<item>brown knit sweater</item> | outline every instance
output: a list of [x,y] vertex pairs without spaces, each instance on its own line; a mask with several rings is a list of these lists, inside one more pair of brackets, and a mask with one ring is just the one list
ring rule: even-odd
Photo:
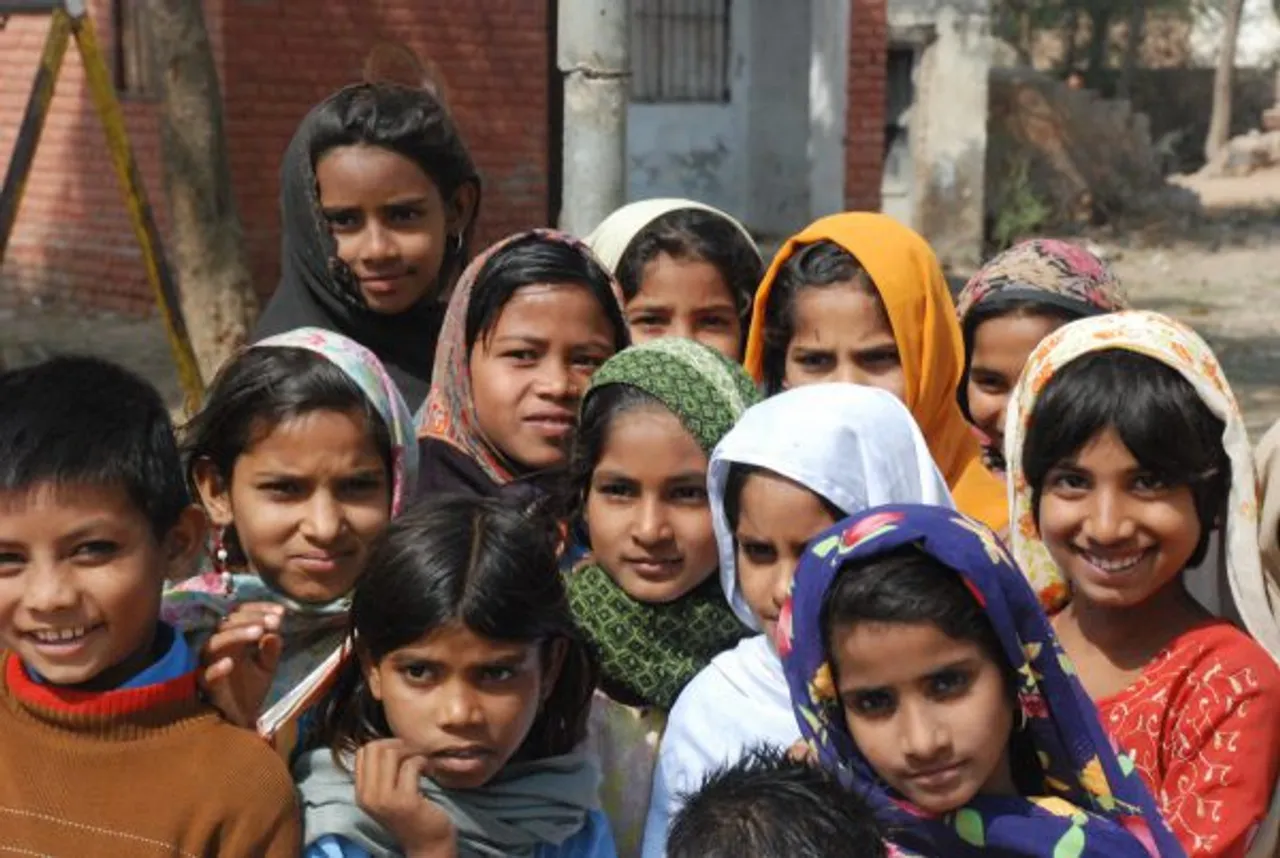
[[197,697],[195,673],[145,687],[99,693],[74,692],[33,682],[15,655],[0,652],[0,855],[31,855],[84,858],[298,858],[301,848],[296,794],[285,764],[256,735],[226,723]]

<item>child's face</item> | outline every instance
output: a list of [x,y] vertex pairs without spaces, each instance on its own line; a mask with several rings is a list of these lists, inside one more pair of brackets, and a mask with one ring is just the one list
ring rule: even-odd
[[1000,669],[977,643],[953,639],[932,623],[860,623],[835,626],[832,647],[837,687],[849,733],[870,764],[891,787],[928,812],[945,813],[968,803],[976,794],[1016,795],[1007,748],[1013,725],[1013,707]]
[[991,318],[981,323],[974,332],[973,351],[967,383],[967,397],[973,422],[997,449],[1003,449],[1005,415],[1009,399],[1030,354],[1043,338],[1063,324],[1060,320],[1045,316],[1020,315]]
[[337,253],[358,279],[361,293],[371,310],[385,314],[402,313],[435,290],[450,234],[459,234],[470,219],[472,191],[468,187],[456,201],[444,200],[436,184],[415,162],[390,149],[365,144],[335,147],[321,156],[315,166],[321,207],[337,246]]
[[473,789],[484,785],[503,769],[524,742],[542,705],[553,690],[563,659],[563,648],[531,643],[504,642],[482,637],[459,623],[452,623],[384,656],[376,665],[364,664],[364,672],[372,694],[382,705],[392,733],[422,755],[425,763],[423,774],[447,789]]
[[681,598],[708,578],[718,567],[717,549],[706,488],[707,456],[674,414],[662,407],[629,410],[615,416],[589,487],[585,515],[593,554],[613,580],[635,601],[663,604]]
[[41,485],[29,491],[0,493],[0,624],[4,648],[16,653],[27,668],[54,685],[100,690],[114,688],[151,664],[156,655],[153,650],[164,578],[184,573],[193,559],[203,534],[202,515],[197,508],[189,508],[162,542],[156,539],[147,518],[121,487]]
[[811,538],[835,523],[819,497],[796,483],[770,472],[754,472],[744,480],[739,501],[739,518],[735,534],[737,576],[744,597],[771,643],[773,642],[777,619],[788,594],[795,569]]
[[804,288],[796,293],[793,306],[794,334],[786,349],[784,386],[788,389],[814,383],[841,382],[881,388],[905,402],[905,378],[898,349],[890,323],[878,298],[853,285],[837,285],[820,288]]
[[717,351],[736,362],[741,359],[742,329],[732,291],[717,268],[706,261],[676,259],[662,252],[645,266],[639,290],[626,309],[633,343],[638,344],[663,337],[672,336],[695,340]]
[[196,477],[205,506],[215,526],[235,525],[237,537],[253,571],[286,595],[304,602],[327,602],[349,593],[363,567],[369,544],[389,522],[391,494],[387,466],[362,414],[317,409],[279,423],[236,458],[229,489],[209,465],[197,465]]
[[1178,579],[1200,541],[1202,530],[1190,487],[1164,485],[1139,464],[1114,429],[1108,428],[1090,441],[1071,458],[1056,465],[1046,475],[1039,508],[1039,532],[1052,557],[1072,585],[1073,597],[1103,607],[1120,608],[1139,605]]
[[605,311],[589,290],[577,285],[537,284],[521,287],[503,307],[492,329],[477,340],[470,355],[470,371],[476,414],[480,430],[492,445],[523,468],[535,471],[562,465],[576,424],[579,403],[593,373],[615,350],[615,331]]

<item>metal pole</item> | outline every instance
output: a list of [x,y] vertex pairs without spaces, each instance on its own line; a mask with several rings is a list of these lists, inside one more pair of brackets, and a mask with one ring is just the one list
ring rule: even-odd
[[629,99],[629,44],[630,3],[613,0],[560,0],[558,27],[558,66],[564,77],[563,198],[560,220],[561,229],[582,236],[594,229],[607,215],[626,201],[626,122]]

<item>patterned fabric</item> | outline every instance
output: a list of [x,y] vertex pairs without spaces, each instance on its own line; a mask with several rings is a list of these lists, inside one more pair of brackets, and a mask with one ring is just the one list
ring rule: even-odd
[[733,646],[748,633],[725,602],[714,576],[682,598],[667,604],[648,604],[635,601],[618,586],[601,566],[589,563],[570,575],[568,588],[571,607],[582,629],[594,643],[600,657],[603,683],[647,704],[668,711],[685,685],[719,653]]
[[1223,620],[1211,620],[1179,636],[1144,667],[1138,679],[1122,691],[1097,702],[1102,722],[1135,765],[1158,800],[1163,816],[1192,858],[1236,858],[1247,854],[1275,858],[1275,824],[1268,833],[1259,830],[1280,776],[1280,671],[1249,637]]
[[1249,633],[1275,658],[1280,661],[1280,584],[1263,573],[1258,546],[1258,508],[1251,450],[1241,413],[1220,365],[1209,346],[1191,329],[1157,312],[1127,311],[1073,322],[1050,334],[1033,352],[1012,396],[1006,426],[1006,456],[1009,466],[1009,504],[1014,518],[1011,529],[1012,551],[1047,612],[1054,613],[1065,605],[1070,596],[1068,585],[1041,540],[1032,507],[1032,490],[1022,469],[1022,456],[1038,397],[1057,371],[1080,356],[1102,350],[1123,349],[1143,354],[1177,370],[1194,387],[1209,410],[1226,424],[1222,441],[1231,464],[1231,485],[1224,532],[1220,533],[1218,552],[1211,552],[1204,566],[1185,575],[1188,589],[1215,615],[1241,618]]
[[757,292],[743,366],[758,381],[762,379],[766,309],[773,286],[783,264],[802,246],[823,240],[834,241],[855,257],[873,281],[890,322],[905,376],[905,402],[919,426],[960,510],[1000,531],[1009,521],[1003,484],[992,476],[982,462],[979,445],[958,405],[955,393],[963,375],[964,347],[948,285],[936,256],[923,237],[886,215],[870,213],[844,213],[820,219],[787,240],[776,255]]
[[[979,316],[973,312],[981,307],[986,318],[999,315],[1003,305],[1032,303],[1067,314],[1072,320],[1127,309],[1128,303],[1118,280],[1105,262],[1078,245],[1055,239],[1035,239],[1020,243],[996,256],[974,275],[958,296],[957,307],[965,347],[965,366],[956,394],[965,418],[973,422],[968,400],[968,380]],[[983,455],[989,469],[1002,475],[1005,470],[1002,452],[983,440]]]
[[759,401],[759,394],[755,385],[742,369],[719,353],[695,341],[678,338],[664,338],[628,348],[608,360],[593,376],[588,396],[610,384],[626,384],[641,389],[659,400],[678,417],[708,455],[747,409]]
[[[451,296],[438,342],[432,384],[427,399],[415,418],[418,438],[437,438],[458,448],[476,463],[496,485],[505,485],[514,479],[518,468],[483,435],[478,424],[470,371],[470,356],[466,347],[466,318],[474,291],[484,285],[477,282],[480,273],[490,259],[511,245],[532,237],[563,244],[587,256],[592,256],[590,249],[581,241],[565,233],[547,229],[536,229],[512,235],[493,245],[473,260],[463,273]],[[620,308],[624,305],[620,288],[614,280],[612,286]]]
[[1264,568],[1270,577],[1280,580],[1280,422],[1276,422],[1263,437],[1257,446],[1256,459],[1261,507],[1260,518],[1260,546]]
[[[1170,858],[1184,854],[1156,811],[1154,801],[1126,756],[1116,752],[1031,591],[1001,542],[984,525],[953,511],[933,507],[901,505],[876,508],[839,523],[814,540],[799,567],[778,628],[778,643],[802,736],[821,761],[867,801],[894,842],[904,851],[948,858],[991,854],[1053,858]],[[820,626],[823,603],[845,564],[881,555],[911,544],[958,573],[985,611],[1019,679],[1018,701],[1043,772],[1044,796],[1029,797],[976,796],[970,804],[938,817],[910,804],[879,777],[857,747],[846,725]]]
[[[284,627],[284,651],[266,704],[270,708],[328,658],[343,641],[350,601],[348,595],[327,604],[303,604],[270,587],[250,569],[247,574],[206,573],[176,584],[166,590],[162,610],[163,620],[181,629],[194,649],[200,647],[223,619],[243,603],[266,601],[283,605],[287,612]],[[388,428],[392,443],[392,489],[391,512],[394,517],[403,509],[409,492],[417,482],[418,449],[413,436],[411,415],[397,388],[373,353],[340,334],[316,328],[303,328],[263,340],[251,348],[301,348],[317,353],[339,367],[362,391]]]

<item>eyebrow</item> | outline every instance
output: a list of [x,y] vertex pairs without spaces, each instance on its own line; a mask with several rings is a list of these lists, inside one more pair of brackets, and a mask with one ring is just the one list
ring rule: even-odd
[[[909,680],[912,683],[933,677],[941,673],[975,667],[978,660],[971,655],[951,662],[934,667]],[[884,690],[889,689],[893,686],[886,684],[876,684],[878,685],[838,687],[838,693],[842,695]]]
[[707,476],[704,471],[685,471],[667,477],[665,481],[669,483],[692,482],[697,482],[701,483],[705,482]]

